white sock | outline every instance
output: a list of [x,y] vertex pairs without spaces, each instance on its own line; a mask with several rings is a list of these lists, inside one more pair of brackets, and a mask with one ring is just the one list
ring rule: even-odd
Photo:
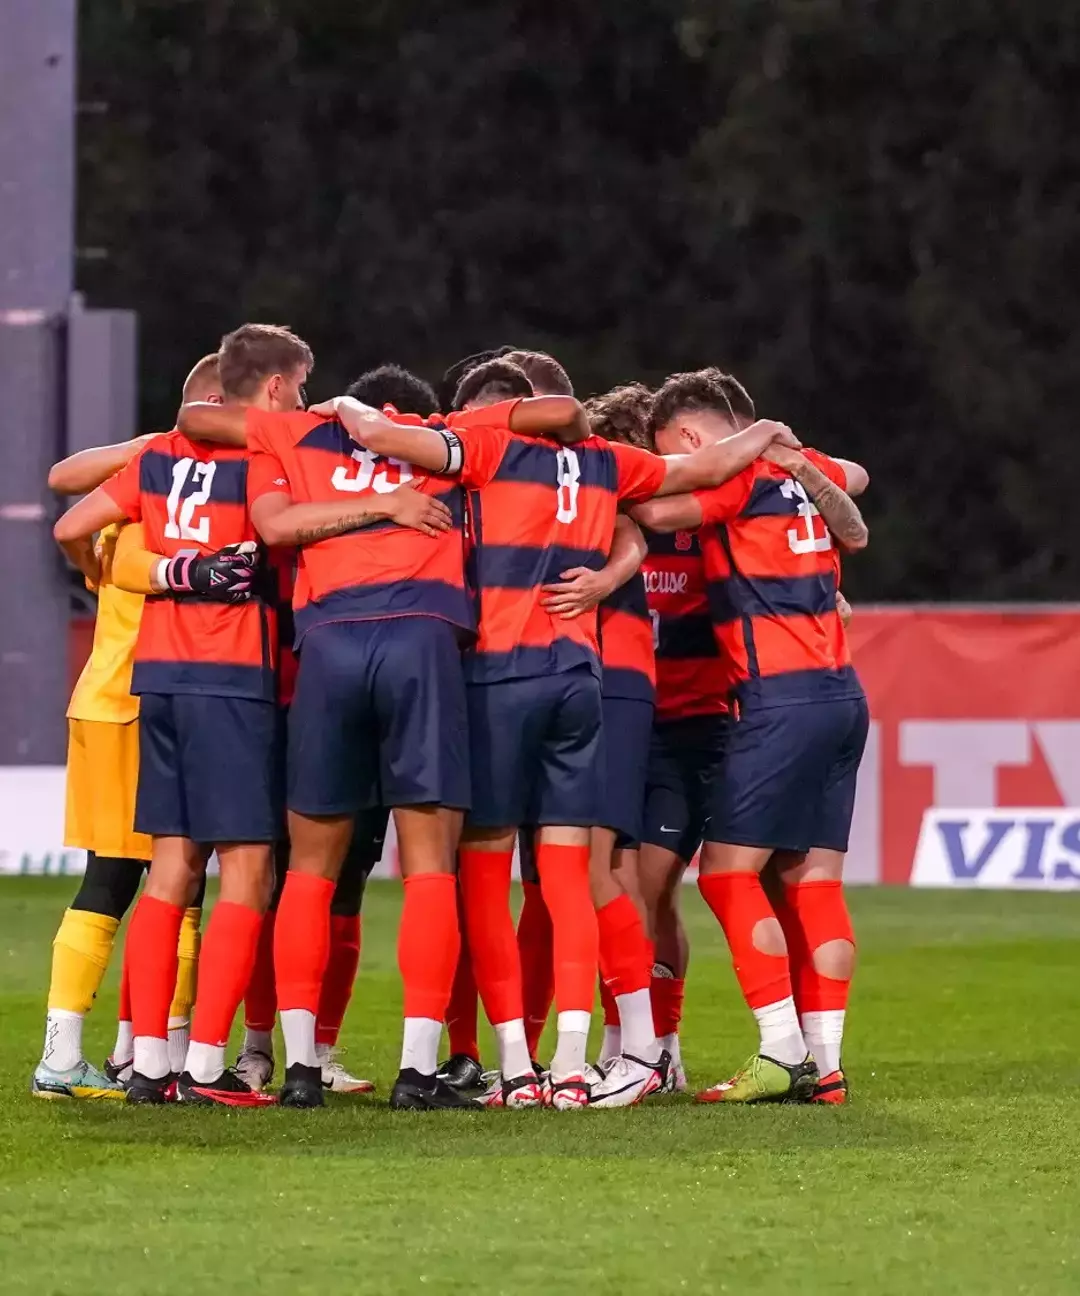
[[319,1063],[315,1048],[315,1036],[316,1014],[308,1010],[300,1009],[281,1010],[280,1016],[282,1031],[285,1043],[286,1067],[298,1064],[310,1067],[318,1067]]
[[532,1071],[532,1064],[526,1042],[524,1019],[513,1019],[493,1026],[497,1038],[501,1073],[504,1079],[511,1079],[526,1075]]
[[245,1028],[244,1051],[253,1051],[261,1053],[271,1058],[274,1057],[272,1031],[259,1031],[249,1028]]
[[638,991],[616,997],[621,1026],[621,1051],[645,1062],[655,1062],[659,1056],[659,1048],[654,1029],[650,993],[647,987]]
[[168,1040],[170,1064],[170,1071],[179,1072],[183,1070],[190,1040],[190,1019],[183,1017],[170,1017],[168,1021]]
[[619,1056],[622,1051],[622,1032],[620,1026],[611,1026],[604,1024],[602,1045],[598,1061],[601,1065],[610,1059]]
[[164,1038],[137,1036],[133,1038],[133,1066],[135,1071],[149,1079],[161,1079],[170,1073],[168,1041]]
[[671,1057],[671,1066],[676,1066],[681,1065],[681,1047],[679,1033],[673,1033],[658,1038],[658,1042],[661,1048],[669,1053]]
[[201,1043],[192,1041],[188,1049],[184,1068],[195,1082],[205,1084],[217,1080],[225,1070],[225,1046]]
[[58,1071],[72,1070],[82,1059],[82,1040],[83,1014],[66,1010],[50,1009],[47,1014],[46,1032],[42,1060],[49,1067]]
[[434,1076],[438,1065],[438,1052],[442,1031],[442,1023],[430,1019],[414,1017],[405,1017],[404,1022],[400,1070],[412,1069],[424,1076]]
[[827,1010],[825,1011],[807,1012],[802,1015],[802,1029],[808,1047],[818,1065],[820,1075],[825,1076],[841,1068],[841,1055],[845,1018],[845,1010]]
[[576,1010],[557,1013],[557,1045],[551,1065],[552,1078],[557,1079],[583,1072],[586,1064],[586,1054],[591,1013]]
[[129,1063],[133,1055],[133,1029],[131,1021],[118,1020],[116,1038],[111,1056],[112,1062],[120,1064]]
[[754,1010],[753,1014],[758,1023],[760,1032],[760,1053],[779,1062],[789,1065],[794,1065],[804,1060],[807,1050],[799,1024],[793,997],[789,996],[784,999]]
[[324,1066],[328,1062],[333,1051],[333,1046],[323,1043],[316,1042],[316,1054],[320,1067]]

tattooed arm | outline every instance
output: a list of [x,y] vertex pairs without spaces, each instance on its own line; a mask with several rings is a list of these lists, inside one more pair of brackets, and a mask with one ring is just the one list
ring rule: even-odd
[[840,547],[850,553],[865,548],[868,542],[868,530],[857,506],[847,493],[832,481],[802,453],[773,443],[762,455],[787,471],[801,484],[821,515]]
[[311,544],[358,530],[384,520],[390,520],[430,536],[435,536],[450,529],[453,521],[449,509],[438,500],[421,494],[406,485],[385,494],[348,507],[338,502],[296,503],[286,493],[267,493],[253,501],[250,507],[252,522],[263,541],[270,546]]

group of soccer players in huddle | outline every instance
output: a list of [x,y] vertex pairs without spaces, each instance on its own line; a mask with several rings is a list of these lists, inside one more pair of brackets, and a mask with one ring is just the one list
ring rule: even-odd
[[[390,1106],[407,1109],[623,1106],[687,1085],[678,1036],[689,950],[678,910],[679,881],[700,846],[699,890],[725,932],[741,990],[760,1027],[760,1050],[731,1078],[697,1094],[701,1102],[846,1101],[840,1054],[855,946],[841,882],[868,710],[846,646],[839,554],[867,544],[855,497],[868,485],[864,469],[805,448],[786,425],[759,418],[743,386],[717,368],[672,376],[654,392],[634,383],[581,404],[552,356],[504,347],[454,365],[440,393],[396,365],[365,373],[345,396],[305,409],[311,349],[287,328],[244,324],[188,375],[174,431],[76,454],[53,468],[50,486],[81,498],[55,525],[56,540],[99,597],[94,649],[69,706],[67,845],[88,850],[87,874],[56,935],[44,1052],[31,1084],[37,1096],[319,1107],[327,1090],[370,1091],[334,1051],[359,961],[361,896],[393,813],[404,891],[397,952],[405,1002],[402,1056]],[[102,1070],[83,1056],[82,1025],[148,861],[150,869],[127,930],[117,1042]],[[477,1043],[478,997],[498,1039],[498,1070],[482,1075]],[[205,869],[215,850],[221,890],[198,948]],[[606,1028],[595,1066],[586,1053],[598,975]],[[514,845],[519,842],[525,902],[515,932],[510,903]],[[286,1052],[283,1087],[272,1095],[274,1021],[279,1015]],[[226,1065],[225,1044],[242,1002],[247,1035],[235,1066]],[[558,1034],[549,1065],[535,1059],[553,1000]],[[437,1060],[445,1024],[451,1057]]]

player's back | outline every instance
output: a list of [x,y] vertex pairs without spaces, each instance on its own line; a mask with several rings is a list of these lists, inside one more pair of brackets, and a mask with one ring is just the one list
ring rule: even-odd
[[596,610],[568,620],[549,614],[541,605],[543,584],[560,581],[562,573],[575,566],[601,570],[607,560],[613,538],[618,498],[618,467],[609,442],[594,437],[570,447],[515,434],[491,482],[469,495],[473,542],[469,560],[471,580],[480,598],[480,630],[476,646],[466,657],[466,677],[475,682],[543,675],[587,665],[599,676],[600,665]]
[[657,666],[654,631],[648,604],[644,572],[638,571],[599,605],[597,610],[603,672],[603,694],[605,698],[637,699],[651,703],[656,699]]
[[[475,612],[464,585],[464,495],[458,483],[396,460],[380,457],[351,439],[340,422],[312,414],[266,414],[251,409],[248,416],[248,444],[253,457],[251,498],[276,491],[290,494],[294,502],[355,504],[367,498],[374,503],[402,484],[439,499],[449,507],[454,522],[451,530],[433,537],[388,520],[376,522],[359,530],[304,545],[300,550],[294,607],[298,640],[315,624],[422,615],[438,617],[467,632],[475,628]],[[422,421],[396,416],[402,422]]]
[[[699,494],[706,526],[701,533],[708,580],[710,610],[720,649],[728,655],[734,687],[739,698],[766,705],[861,696],[861,688],[852,666],[846,636],[835,607],[839,579],[839,558],[831,535],[800,483],[771,463],[760,459],[722,487]],[[809,452],[815,463],[842,485],[844,471],[826,456]]]
[[[272,699],[276,636],[273,607],[258,597],[236,605],[195,598],[154,595],[145,600],[132,681],[133,693],[180,693]],[[192,441],[175,431],[157,437],[104,487],[132,519],[142,521],[147,549],[171,557],[184,552],[203,555],[256,538],[247,509],[247,454],[242,450]]]

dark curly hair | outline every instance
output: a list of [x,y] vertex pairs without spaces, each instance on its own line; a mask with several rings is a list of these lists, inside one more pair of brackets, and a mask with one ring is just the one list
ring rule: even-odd
[[519,397],[531,397],[535,392],[523,368],[504,359],[492,359],[472,367],[462,378],[454,395],[452,406],[453,410],[460,410],[470,403],[488,404]]
[[606,440],[620,442],[655,452],[651,421],[654,397],[650,389],[640,383],[630,383],[615,388],[604,394],[592,397],[584,403],[592,432]]
[[393,405],[400,413],[418,415],[425,417],[435,412],[438,407],[435,391],[427,381],[401,366],[394,364],[384,364],[362,374],[347,389],[345,394],[378,409],[387,404]]
[[753,402],[743,386],[731,375],[713,367],[693,372],[675,374],[668,377],[654,396],[650,430],[652,435],[671,421],[678,413],[703,410],[718,412],[737,424],[739,420],[755,421],[756,415]]

